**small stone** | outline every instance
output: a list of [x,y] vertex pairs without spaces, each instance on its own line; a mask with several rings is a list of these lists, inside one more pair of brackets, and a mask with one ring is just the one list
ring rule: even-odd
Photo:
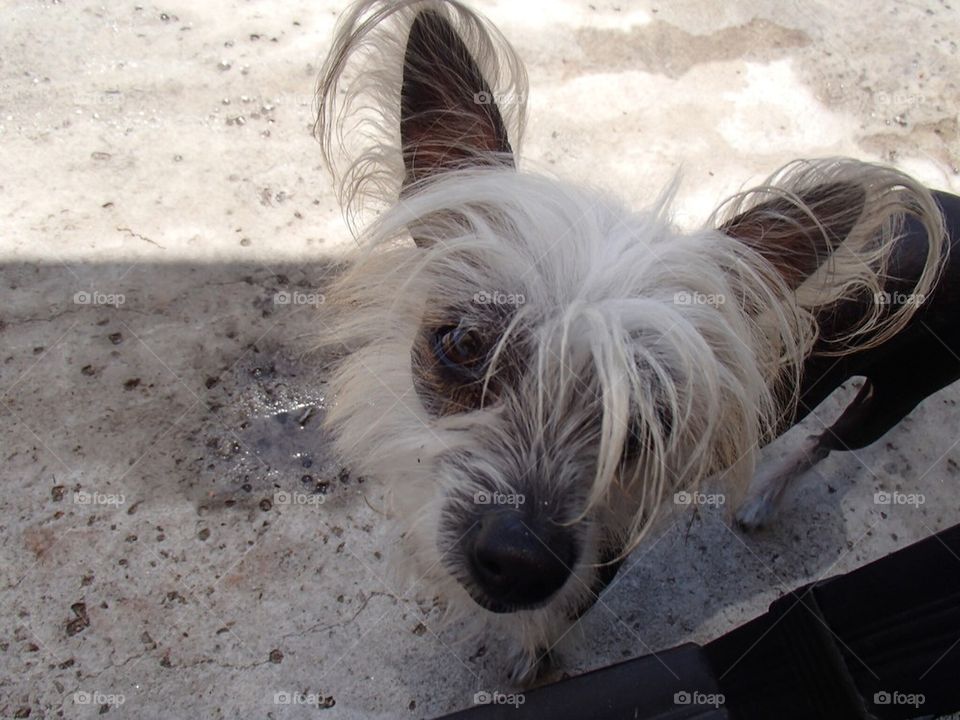
[[73,636],[78,634],[88,627],[90,623],[85,603],[80,602],[72,604],[71,609],[77,617],[67,623],[66,630],[68,636]]
[[271,663],[278,664],[282,662],[284,656],[281,650],[277,649],[272,649],[269,654],[269,659]]

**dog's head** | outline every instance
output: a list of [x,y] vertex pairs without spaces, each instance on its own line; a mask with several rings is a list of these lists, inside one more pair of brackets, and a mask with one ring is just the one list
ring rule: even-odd
[[342,309],[330,332],[351,351],[334,376],[335,403],[327,419],[343,456],[356,470],[386,482],[403,558],[424,595],[440,595],[459,616],[498,629],[517,644],[514,674],[523,678],[608,581],[675,492],[692,490],[703,477],[726,473],[725,491],[734,494],[752,471],[754,452],[789,408],[790,387],[812,337],[809,315],[792,291],[815,272],[835,243],[850,236],[866,201],[858,183],[816,181],[814,190],[738,207],[733,218],[694,233],[680,234],[665,215],[669,192],[642,213],[631,212],[599,193],[516,170],[526,88],[522,67],[500,34],[456,2],[363,2],[346,15],[320,80],[318,132],[331,165],[340,171],[341,197],[352,220],[369,199],[384,201],[384,210],[362,231],[366,250],[328,296]]

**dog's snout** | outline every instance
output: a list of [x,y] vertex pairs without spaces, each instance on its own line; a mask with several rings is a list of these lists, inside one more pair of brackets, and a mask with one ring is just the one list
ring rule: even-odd
[[505,612],[536,607],[547,601],[567,580],[577,556],[575,539],[570,529],[533,518],[518,510],[497,509],[486,513],[479,519],[477,532],[473,535],[468,552],[471,576],[489,601],[481,604],[495,612]]

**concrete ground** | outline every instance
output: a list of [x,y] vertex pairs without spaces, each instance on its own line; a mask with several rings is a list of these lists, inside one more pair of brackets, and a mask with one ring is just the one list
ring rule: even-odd
[[[476,691],[506,690],[494,656],[437,627],[431,604],[398,593],[385,578],[379,486],[337,465],[318,426],[328,399],[318,361],[308,351],[323,332],[321,294],[334,262],[350,244],[310,134],[312,89],[340,0],[110,2],[24,0],[0,7],[0,607],[0,716],[9,717],[393,718],[433,716],[471,705]],[[823,3],[602,1],[475,2],[511,39],[530,66],[529,166],[606,187],[642,207],[682,168],[677,222],[694,227],[720,198],[792,158],[841,154],[893,163],[938,188],[959,192],[960,17],[946,0]],[[960,521],[957,386],[929,399],[887,437],[861,453],[832,456],[806,478],[775,529],[753,538],[732,532],[717,513],[680,513],[629,560],[625,574],[562,647],[565,672],[575,673],[688,640],[707,641],[764,610],[781,592],[819,577],[847,571]],[[923,494],[923,504],[891,507],[873,503],[878,490]],[[795,432],[768,450],[776,456],[798,439]],[[817,415],[834,417],[838,400]]]

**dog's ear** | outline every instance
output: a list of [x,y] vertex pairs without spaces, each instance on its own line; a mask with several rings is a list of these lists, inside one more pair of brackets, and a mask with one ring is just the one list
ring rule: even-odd
[[315,128],[325,162],[333,174],[344,215],[354,233],[369,220],[444,172],[473,167],[513,167],[523,133],[527,84],[524,66],[504,36],[486,20],[455,0],[357,0],[341,19],[317,84],[318,113]]
[[819,269],[822,264],[852,232],[863,214],[867,196],[864,187],[852,182],[830,182],[791,192],[765,200],[741,212],[720,226],[721,231],[740,240],[771,263],[784,279],[789,289],[795,289]]
[[449,21],[435,10],[424,10],[416,16],[409,31],[404,58],[400,116],[401,145],[405,171],[403,190],[442,171],[480,165],[514,166],[514,159],[505,124],[493,93],[476,61]]

